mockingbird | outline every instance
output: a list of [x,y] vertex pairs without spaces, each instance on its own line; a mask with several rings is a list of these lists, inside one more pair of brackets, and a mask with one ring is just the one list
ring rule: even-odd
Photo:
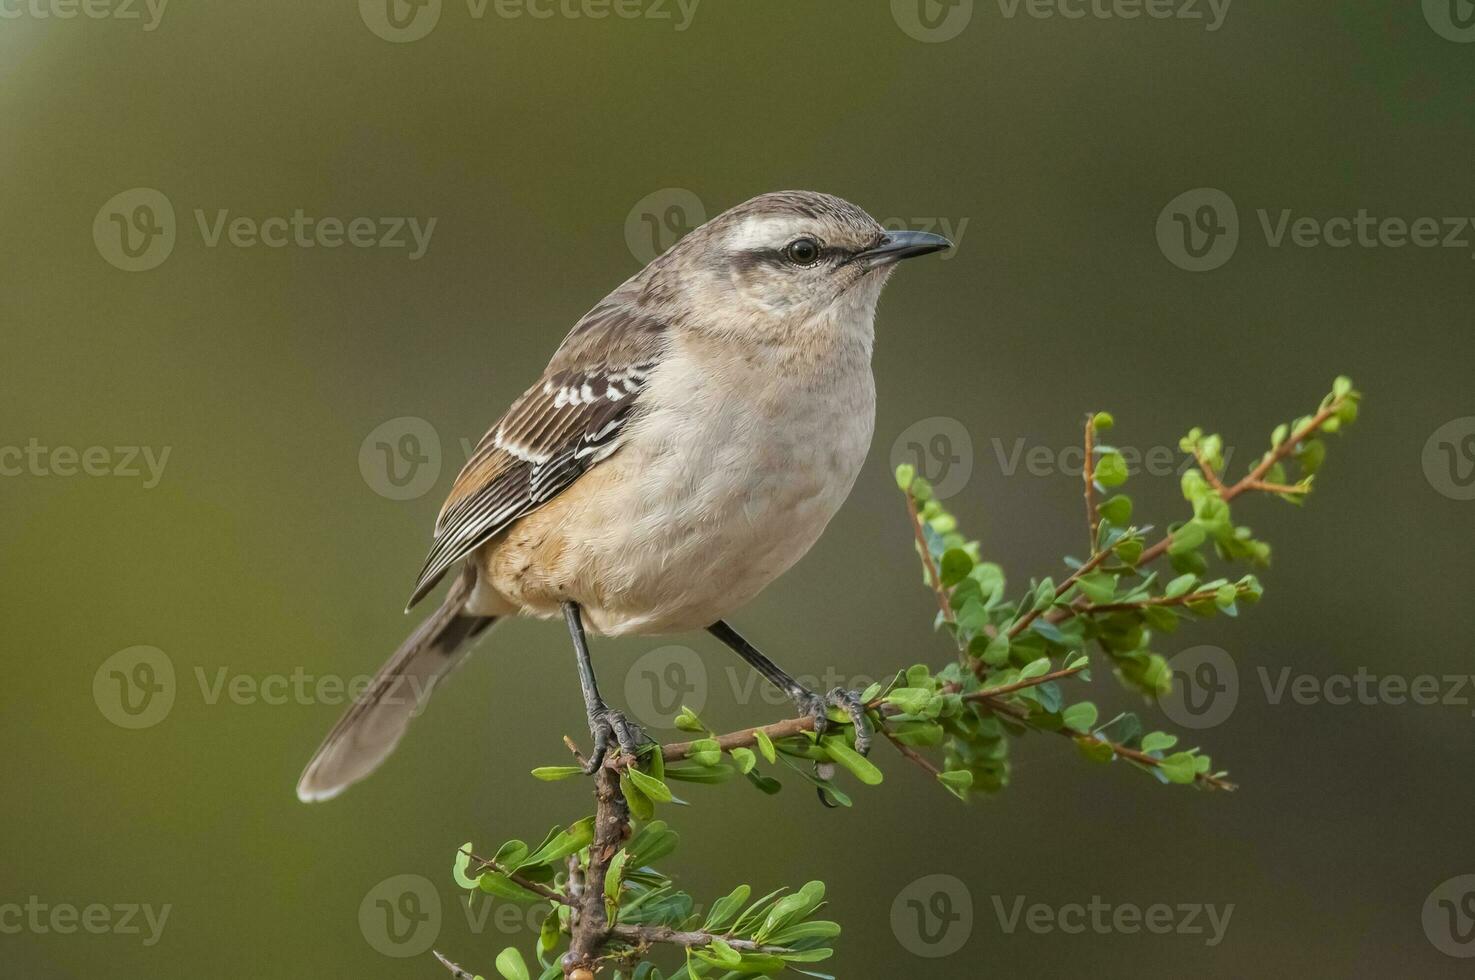
[[331,798],[378,766],[391,752],[433,685],[462,659],[474,639],[502,616],[563,617],[572,636],[593,742],[589,771],[600,766],[612,742],[634,757],[645,735],[599,694],[584,627],[605,635],[656,634],[705,629],[733,649],[826,729],[828,706],[842,708],[856,723],[858,749],[865,750],[870,733],[857,695],[839,688],[822,695],[800,685],[724,621],[807,552],[849,494],[867,453],[874,426],[873,323],[878,297],[896,261],[951,247],[940,235],[886,230],[860,208],[828,194],[793,191],[765,194],[735,207],[699,227],[602,300],[572,328],[543,373],[483,438],[455,482],[437,520],[432,548],[411,596],[412,607],[459,565],[445,601],[401,646],[327,737],[301,777],[296,791],[304,802]]

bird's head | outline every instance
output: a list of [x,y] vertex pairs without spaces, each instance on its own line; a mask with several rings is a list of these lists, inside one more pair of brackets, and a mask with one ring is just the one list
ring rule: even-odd
[[897,261],[951,247],[949,240],[927,232],[889,231],[859,207],[832,195],[806,191],[785,191],[761,195],[722,213],[686,236],[650,268],[665,285],[680,292],[679,303],[688,309],[706,311],[725,329],[790,332],[821,324],[854,325],[868,331],[879,293]]

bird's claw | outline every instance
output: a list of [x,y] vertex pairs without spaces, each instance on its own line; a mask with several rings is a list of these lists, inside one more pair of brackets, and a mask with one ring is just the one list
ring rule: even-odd
[[794,697],[799,712],[813,719],[816,736],[823,736],[829,728],[828,708],[833,707],[840,708],[848,715],[855,729],[854,749],[863,756],[868,754],[871,742],[872,729],[866,714],[865,706],[858,693],[838,686],[823,695],[805,689]]
[[604,705],[589,716],[590,731],[593,738],[593,750],[584,767],[585,774],[593,774],[603,765],[612,740],[617,745],[621,752],[632,760],[639,756],[641,743],[651,743],[651,737],[639,726],[630,721],[622,712]]

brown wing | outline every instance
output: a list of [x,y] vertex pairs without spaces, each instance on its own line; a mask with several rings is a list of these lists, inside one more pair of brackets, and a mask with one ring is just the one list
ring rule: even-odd
[[620,302],[607,302],[586,315],[567,336],[537,384],[522,395],[484,437],[457,478],[437,520],[434,541],[409,603],[411,607],[432,589],[451,566],[518,519],[547,502],[619,447],[626,425],[635,412],[646,379],[659,362],[666,345],[665,324]]

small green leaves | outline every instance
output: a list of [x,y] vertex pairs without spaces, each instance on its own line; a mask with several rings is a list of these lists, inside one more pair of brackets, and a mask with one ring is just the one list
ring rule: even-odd
[[1089,732],[1096,722],[1098,715],[1098,710],[1092,702],[1080,702],[1066,707],[1062,713],[1062,720],[1064,727],[1083,733]]
[[1091,422],[1093,430],[1097,432],[1104,432],[1111,429],[1114,425],[1114,418],[1111,413],[1103,411],[1095,414],[1092,418]]
[[532,769],[531,774],[536,778],[543,781],[556,781],[583,774],[583,769],[578,766],[548,766]]
[[1122,485],[1128,478],[1128,468],[1123,456],[1115,450],[1108,449],[1100,453],[1096,461],[1094,469],[1094,478],[1097,485],[1105,490]]
[[765,759],[771,764],[775,763],[776,759],[776,752],[774,744],[768,734],[761,729],[755,730],[755,739],[760,751]]
[[656,802],[668,803],[672,801],[672,793],[665,783],[653,776],[645,774],[635,767],[627,769],[627,774],[635,786],[646,796]]
[[831,759],[845,768],[865,785],[879,785],[883,780],[883,773],[867,759],[859,754],[843,739],[833,736],[826,736],[821,743]]
[[1125,495],[1119,494],[1111,497],[1097,505],[1097,513],[1106,520],[1118,526],[1125,527],[1130,523],[1133,511],[1133,505],[1131,499]]
[[961,800],[966,802],[969,797],[969,793],[974,781],[974,774],[968,770],[949,770],[938,774],[937,779],[947,790]]
[[520,952],[515,947],[507,947],[500,952],[495,961],[496,970],[504,980],[531,980],[530,974],[525,961]]

